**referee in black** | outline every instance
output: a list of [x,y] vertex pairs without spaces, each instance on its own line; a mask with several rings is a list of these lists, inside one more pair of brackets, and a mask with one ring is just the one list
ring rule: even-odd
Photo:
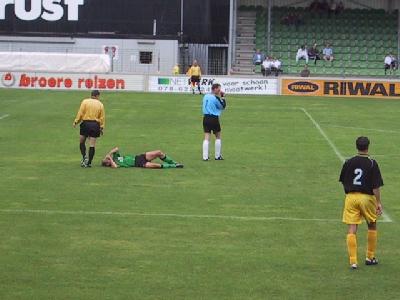
[[[104,130],[105,122],[105,116],[104,105],[100,101],[100,93],[97,89],[91,92],[91,98],[82,100],[80,107],[73,124],[74,128],[80,123],[80,149],[82,156],[81,167],[90,168],[93,159],[95,154],[96,139],[102,135]],[[86,140],[89,139],[89,155],[87,158],[86,149]]]
[[370,157],[368,153],[370,142],[367,137],[359,137],[356,141],[356,145],[358,154],[345,162],[342,169],[339,180],[343,185],[346,196],[343,214],[343,222],[348,225],[347,244],[350,265],[352,269],[357,269],[358,262],[357,259],[357,239],[356,235],[358,227],[362,222],[362,218],[366,220],[368,228],[366,257],[365,264],[369,266],[378,264],[378,260],[375,258],[375,254],[377,243],[377,219],[383,212],[380,189],[383,185],[383,181],[378,163]]

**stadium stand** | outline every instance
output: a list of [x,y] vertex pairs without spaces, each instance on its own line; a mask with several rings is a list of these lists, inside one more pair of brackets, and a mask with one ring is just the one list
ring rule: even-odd
[[[278,57],[283,61],[283,66],[285,74],[299,74],[304,67],[304,60],[297,65],[295,59],[296,53],[300,45],[305,44],[309,47],[316,41],[321,52],[326,42],[330,42],[334,51],[335,62],[318,61],[317,66],[310,62],[309,67],[312,74],[323,75],[384,76],[383,60],[386,54],[392,53],[397,57],[398,37],[398,26],[397,11],[389,14],[383,10],[369,9],[345,9],[341,14],[329,17],[325,14],[315,14],[302,7],[274,7],[272,11],[271,28],[271,52],[267,51],[266,25],[268,20],[264,7],[239,7],[240,12],[253,13],[256,17],[254,38],[255,48],[261,49],[264,53]],[[291,13],[300,15],[304,23],[298,27],[282,24],[281,19]],[[241,53],[237,51],[236,58],[240,57]],[[240,59],[239,65],[243,64]]]

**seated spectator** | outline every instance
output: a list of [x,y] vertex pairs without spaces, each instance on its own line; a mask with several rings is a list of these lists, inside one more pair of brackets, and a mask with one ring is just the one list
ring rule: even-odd
[[387,54],[384,60],[384,65],[385,75],[387,75],[387,71],[390,70],[391,70],[392,62],[392,58],[390,54],[388,56]]
[[334,59],[333,53],[333,49],[332,49],[330,44],[326,44],[325,48],[323,50],[323,59],[326,61],[330,61],[331,63]]
[[318,50],[317,45],[315,42],[314,45],[310,48],[308,49],[308,53],[309,59],[314,60],[314,64],[316,65],[317,60],[319,60],[321,59],[320,55],[320,51]]
[[296,56],[296,63],[298,63],[300,59],[302,59],[306,60],[307,65],[309,60],[308,52],[306,48],[306,45],[302,45],[298,50]]
[[276,75],[274,76],[279,76],[279,72],[280,74],[282,71],[282,62],[278,59],[275,57],[274,57],[271,62],[271,72],[272,72]]
[[262,64],[262,72],[264,76],[269,76],[271,73],[272,64],[272,60],[271,57],[266,57]]
[[255,54],[253,56],[253,64],[256,65],[261,65],[263,62],[265,58],[265,55],[259,50],[261,49],[257,49]]
[[390,53],[390,54],[387,55],[384,60],[384,65],[385,75],[387,75],[387,71],[389,70],[392,75],[397,68],[397,58]]
[[308,65],[306,64],[300,74],[301,77],[308,77],[310,76],[310,72],[308,68]]
[[176,64],[173,68],[173,72],[172,70],[173,75],[179,75],[180,73],[180,68],[178,64]]
[[391,54],[390,53],[392,60],[392,64],[391,62],[392,68],[393,70],[397,70],[398,68],[398,62],[397,57]]

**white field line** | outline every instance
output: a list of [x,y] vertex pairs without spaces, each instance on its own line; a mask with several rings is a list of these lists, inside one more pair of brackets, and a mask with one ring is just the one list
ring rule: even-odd
[[340,222],[340,220],[336,219],[303,218],[279,217],[264,217],[246,216],[224,215],[205,215],[185,214],[163,213],[148,213],[126,212],[104,211],[72,211],[52,210],[48,210],[18,209],[0,209],[0,213],[7,214],[33,214],[56,215],[91,215],[114,216],[121,216],[158,217],[180,218],[195,219],[223,219],[230,220],[253,221],[281,221],[279,220],[288,221],[321,222]]
[[[223,219],[227,220],[250,221],[283,221],[306,222],[330,222],[339,223],[342,222],[338,219],[308,218],[276,217],[265,217],[247,216],[225,215],[205,215],[185,214],[163,213],[148,213],[126,212],[104,211],[73,211],[51,210],[46,210],[38,209],[40,210],[26,209],[0,209],[0,214],[31,214],[54,215],[95,215],[106,216],[129,217],[158,217],[180,219]],[[384,220],[381,222],[392,222],[390,221]]]
[[386,133],[400,133],[400,131],[391,130],[379,129],[368,128],[358,127],[347,126],[335,125],[325,125],[328,127],[339,128],[350,129],[359,130],[372,131]]
[[5,115],[0,116],[0,120],[2,120],[10,116],[9,114],[5,114]]
[[[324,138],[332,149],[341,162],[344,163],[345,159],[333,142],[330,139],[324,131],[319,124],[305,108],[300,108],[313,124]],[[382,214],[382,220],[385,222],[393,222],[389,215],[386,212]]]

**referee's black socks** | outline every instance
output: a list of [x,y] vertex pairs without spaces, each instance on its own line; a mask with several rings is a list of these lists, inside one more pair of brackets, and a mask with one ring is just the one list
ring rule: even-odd
[[84,143],[80,143],[80,150],[83,158],[87,157],[86,156],[86,146],[85,141]]
[[89,150],[89,159],[88,163],[89,165],[91,164],[95,154],[95,147],[90,147]]

